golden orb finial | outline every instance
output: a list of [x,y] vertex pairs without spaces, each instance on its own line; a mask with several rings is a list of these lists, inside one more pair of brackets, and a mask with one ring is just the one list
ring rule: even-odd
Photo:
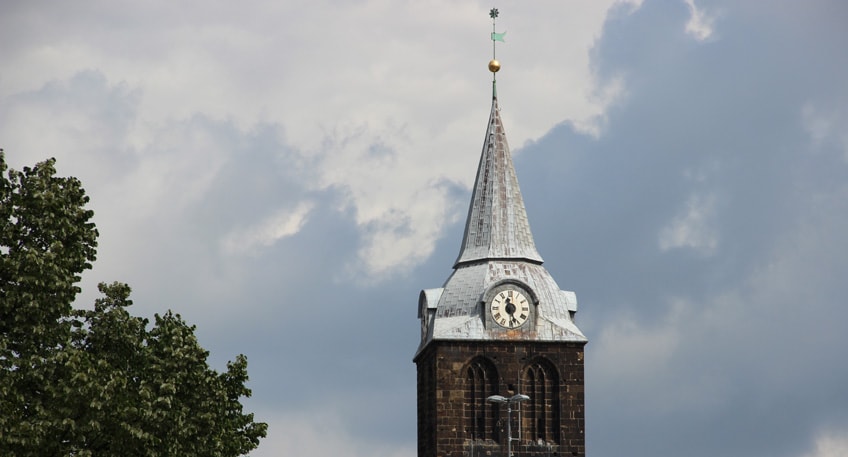
[[490,72],[495,73],[499,71],[501,66],[499,61],[494,59],[492,59],[488,64],[488,68]]

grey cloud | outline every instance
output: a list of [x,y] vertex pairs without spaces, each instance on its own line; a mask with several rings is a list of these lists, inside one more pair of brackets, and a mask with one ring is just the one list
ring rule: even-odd
[[[821,26],[804,12],[751,16],[729,4],[704,6],[724,11],[715,24],[717,39],[703,44],[683,38],[685,11],[670,12],[663,4],[647,2],[637,13],[613,15],[594,52],[599,78],[624,77],[627,96],[610,113],[605,132],[597,141],[577,135],[568,125],[561,125],[520,155],[517,166],[540,250],[563,287],[576,289],[590,344],[587,350],[588,448],[595,455],[704,455],[797,456],[812,448],[812,441],[822,428],[845,426],[848,407],[844,390],[848,375],[841,352],[848,340],[833,323],[848,320],[843,298],[848,291],[838,272],[847,271],[845,232],[848,210],[846,176],[848,165],[839,151],[816,151],[802,121],[802,109],[809,100],[843,99],[848,63],[841,53],[832,52],[832,42],[848,42],[845,31]],[[603,332],[621,320],[633,322],[634,334],[673,331],[671,357],[652,368],[647,362],[640,379],[596,379],[616,370],[598,357],[616,353],[597,351]],[[716,249],[708,255],[686,248],[659,250],[658,234],[693,194],[715,195]],[[685,303],[683,320],[665,324],[679,302]]]
[[[535,238],[546,266],[564,289],[575,290],[580,300],[579,323],[590,339],[587,354],[587,426],[589,455],[679,456],[736,455],[798,457],[811,448],[818,431],[848,429],[848,367],[841,353],[848,344],[840,325],[846,321],[844,271],[848,271],[846,155],[838,133],[845,128],[846,76],[844,9],[840,2],[727,3],[696,2],[714,18],[715,37],[702,43],[685,34],[689,13],[685,3],[646,2],[636,11],[626,6],[611,15],[592,53],[598,86],[621,76],[624,95],[609,107],[601,137],[591,139],[565,122],[516,153],[516,165]],[[80,115],[93,129],[75,134],[59,121],[43,127],[69,145],[58,153],[60,173],[79,175],[91,195],[102,222],[101,262],[85,281],[122,280],[133,285],[137,311],[148,315],[172,307],[198,326],[198,335],[218,367],[239,352],[248,354],[255,406],[292,415],[336,411],[348,435],[369,442],[415,446],[415,371],[411,359],[419,338],[415,304],[419,290],[443,284],[458,253],[463,221],[449,221],[428,260],[376,284],[358,270],[358,248],[374,226],[359,227],[342,185],[316,188],[316,161],[333,159],[321,153],[307,160],[288,144],[286,126],[271,121],[248,126],[199,113],[168,122],[144,150],[135,150],[125,137],[135,124],[142,92],[94,70],[1,100],[0,126],[20,121],[22,109],[41,106],[47,113]],[[175,188],[201,191],[168,194],[151,217],[122,226],[111,219],[129,218],[136,207],[107,219],[117,181],[146,177],[138,168],[153,163],[151,177],[164,175]],[[246,256],[222,252],[220,239],[307,200],[315,204],[300,230]],[[716,240],[714,249],[661,248],[659,236],[695,196],[708,196],[714,204],[707,223]],[[464,213],[470,195],[454,182],[443,178],[432,186],[449,194],[454,212]],[[375,160],[403,160],[385,144],[376,143],[362,156]],[[163,51],[170,35],[161,35],[135,51],[147,56]],[[811,132],[812,114],[831,122],[818,141]],[[17,167],[51,155],[28,150],[26,158],[11,157]],[[507,116],[518,119],[522,114],[507,107],[520,105],[502,95]],[[480,117],[478,129],[466,133],[479,145],[486,122]],[[636,360],[625,358],[641,347],[657,349]],[[489,95],[487,82],[479,87],[482,101]],[[512,87],[508,97],[521,97],[521,87]],[[260,448],[256,455],[274,455],[274,450]],[[186,161],[168,170],[169,159]],[[477,155],[477,148],[455,153]]]

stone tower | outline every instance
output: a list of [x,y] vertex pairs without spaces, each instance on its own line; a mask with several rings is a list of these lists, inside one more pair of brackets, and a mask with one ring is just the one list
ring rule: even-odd
[[[423,290],[419,295],[418,316],[421,322],[421,340],[413,361],[417,364],[418,457],[505,456],[511,433],[511,449],[515,456],[585,456],[584,391],[584,347],[587,340],[574,322],[577,305],[575,293],[561,289],[543,266],[531,232],[500,115],[494,80],[492,105],[461,247],[451,275],[441,288]],[[486,401],[493,395],[518,399],[519,394],[529,396],[525,401],[507,404]],[[496,72],[500,65],[494,59],[489,69]]]

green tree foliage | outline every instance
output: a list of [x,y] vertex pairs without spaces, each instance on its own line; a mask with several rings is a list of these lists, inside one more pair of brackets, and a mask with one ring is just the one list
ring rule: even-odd
[[22,171],[8,170],[1,150],[0,152],[0,270],[0,290],[2,294],[0,305],[0,334],[10,350],[22,355],[38,354],[42,349],[50,349],[67,338],[67,326],[61,322],[61,318],[70,314],[72,301],[80,290],[77,285],[82,271],[91,268],[91,262],[95,260],[97,231],[91,220],[93,212],[84,208],[88,200],[78,179],[55,177],[54,159],[37,164],[34,168],[25,167]]
[[152,327],[147,319],[133,316],[126,309],[132,304],[129,285],[118,283],[98,285],[104,297],[97,299],[93,310],[74,310],[71,304],[78,291],[79,275],[94,262],[97,234],[91,211],[83,208],[88,201],[78,179],[56,177],[53,158],[22,171],[8,170],[0,149],[0,456],[194,456],[225,457],[242,455],[256,448],[260,439],[266,435],[267,424],[255,422],[252,414],[244,413],[240,400],[249,395],[246,357],[239,355],[221,374],[207,366],[208,353],[196,342],[195,329],[171,311],[156,316]]

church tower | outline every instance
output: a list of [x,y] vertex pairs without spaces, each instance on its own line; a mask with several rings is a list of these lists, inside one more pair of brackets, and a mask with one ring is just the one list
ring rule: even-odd
[[[441,288],[423,290],[419,295],[418,316],[421,322],[421,342],[414,358],[417,367],[418,399],[418,457],[505,456],[510,448],[514,456],[585,456],[584,389],[584,349],[587,339],[575,324],[576,294],[562,290],[543,266],[531,232],[500,115],[494,76],[492,105],[460,251],[449,278]],[[501,66],[494,58],[488,66],[494,75]],[[493,31],[493,43],[504,36]],[[495,8],[489,13],[494,22],[498,12]]]

